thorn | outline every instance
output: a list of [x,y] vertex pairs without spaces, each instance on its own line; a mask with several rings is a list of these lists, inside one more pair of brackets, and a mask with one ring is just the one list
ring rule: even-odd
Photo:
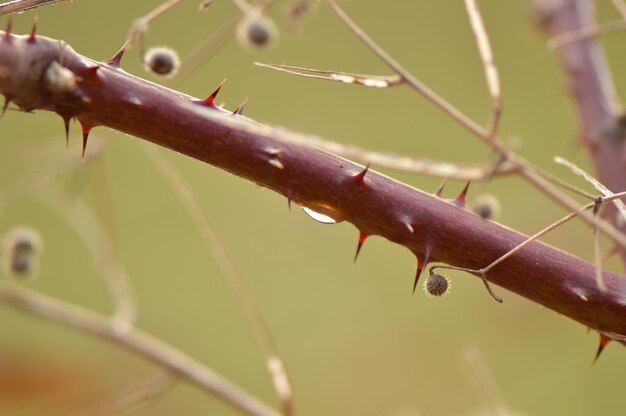
[[33,21],[33,25],[28,39],[27,42],[30,43],[36,43],[36,34],[37,26],[39,18],[38,16],[35,16]]
[[354,176],[353,175],[354,180],[358,183],[364,183],[364,180],[365,176],[369,170],[370,166],[370,164],[368,164],[363,170]]
[[89,134],[91,130],[94,126],[90,125],[79,120],[82,130],[83,139],[82,156],[82,160],[84,160]]
[[405,226],[412,235],[414,233],[414,229],[412,225],[407,221],[404,224]]
[[431,255],[432,248],[430,244],[426,244],[424,251],[424,256],[423,260],[418,257],[417,260],[417,269],[413,287],[413,294],[414,294],[421,274],[424,269],[427,265],[429,261],[430,253]]
[[434,195],[438,197],[441,197],[442,195],[442,193],[447,182],[447,178],[444,178],[444,179],[441,184],[437,190]]
[[612,339],[601,333],[600,332],[600,337],[599,346],[596,354],[591,364],[592,367],[597,361],[599,357],[605,348]]
[[235,115],[242,115],[244,108],[248,100],[248,98],[247,98],[242,101],[242,102],[235,110],[232,114]]
[[13,16],[8,14],[5,32],[3,39],[3,42],[6,42],[11,43],[12,39],[11,40],[11,35],[13,20]]
[[288,207],[289,211],[291,211],[292,199],[293,192],[292,189],[288,189],[287,194]]
[[64,124],[66,141],[66,147],[69,147],[69,136],[70,126],[70,122],[72,118],[71,116],[61,116],[63,120]]
[[467,206],[466,205],[466,197],[471,181],[468,181],[467,183],[461,192],[452,202],[458,206],[463,207]]
[[218,86],[214,91],[212,94],[202,101],[205,105],[212,107],[216,107],[215,101],[218,94],[223,86],[227,80],[228,79],[224,79]]
[[115,67],[120,67],[121,61],[126,50],[128,43],[128,41],[126,41],[119,51],[110,59],[107,62],[108,65]]
[[353,261],[353,265],[355,265],[362,247],[364,243],[368,236],[368,234],[364,233],[365,232],[359,230],[359,236],[358,243],[355,255]]

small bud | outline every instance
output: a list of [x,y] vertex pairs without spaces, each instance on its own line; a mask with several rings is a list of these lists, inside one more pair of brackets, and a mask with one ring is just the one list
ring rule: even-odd
[[251,46],[257,48],[265,48],[274,43],[278,36],[278,29],[272,19],[262,15],[260,11],[252,11],[241,20],[237,28],[237,38],[242,45]]
[[144,66],[146,70],[160,76],[170,77],[176,74],[180,65],[180,60],[177,53],[173,49],[166,47],[153,47],[147,51],[144,57]]
[[29,228],[20,227],[12,229],[5,238],[2,245],[2,256],[4,272],[8,275],[23,278],[34,276],[38,268],[38,256],[41,250],[42,245],[41,238],[37,232]]
[[481,217],[487,219],[495,219],[499,216],[500,212],[500,205],[497,199],[494,195],[488,194],[483,194],[475,197],[472,203],[472,211]]
[[436,274],[431,274],[428,278],[424,283],[424,290],[428,297],[440,297],[444,296],[449,293],[451,285],[449,279],[444,276]]

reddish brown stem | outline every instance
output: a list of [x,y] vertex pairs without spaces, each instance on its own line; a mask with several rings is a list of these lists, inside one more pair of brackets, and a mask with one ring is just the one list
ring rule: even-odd
[[[433,248],[429,260],[472,269],[484,267],[526,239],[524,235],[474,215],[462,206],[410,187],[369,169],[362,176],[363,167],[325,151],[307,145],[305,136],[282,129],[268,127],[186,95],[135,77],[118,68],[83,57],[59,41],[38,37],[35,43],[26,43],[26,37],[11,36],[9,40],[0,42],[0,90],[23,109],[42,109],[54,111],[64,116],[74,116],[87,125],[105,126],[134,135],[219,167],[279,192],[296,202],[340,221],[347,220],[367,235],[379,235],[408,248],[420,258],[427,246]],[[525,248],[494,268],[487,276],[490,281],[620,340],[626,339],[626,278],[606,271],[607,294],[596,290],[594,265],[540,242],[532,242]],[[52,84],[50,71],[58,71],[52,61],[61,61],[63,67],[76,77],[76,88],[65,91]]]

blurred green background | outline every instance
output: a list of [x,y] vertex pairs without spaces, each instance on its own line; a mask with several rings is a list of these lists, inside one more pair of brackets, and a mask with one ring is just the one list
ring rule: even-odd
[[[502,289],[503,305],[493,301],[476,278],[452,272],[453,293],[441,301],[410,294],[416,260],[409,251],[378,238],[368,239],[355,269],[351,266],[358,232],[348,223],[331,226],[317,224],[296,208],[289,213],[285,198],[189,158],[163,151],[166,157],[184,173],[255,296],[284,355],[292,379],[297,415],[450,415],[487,414],[488,395],[461,358],[469,346],[477,347],[511,409],[530,415],[622,414],[626,351],[612,343],[595,367],[588,367],[599,342],[595,334],[585,335],[585,327]],[[271,404],[276,402],[258,345],[240,304],[168,183],[142,150],[149,143],[99,127],[93,131],[92,144],[108,144],[104,153],[1,211],[0,235],[17,225],[32,226],[42,235],[45,245],[38,278],[23,284],[35,289],[109,314],[112,304],[86,247],[60,210],[52,209],[60,194],[68,192],[88,201],[103,219],[115,243],[116,252],[130,274],[140,308],[139,326],[185,351]],[[224,77],[229,79],[220,96],[230,109],[249,96],[246,114],[256,120],[363,146],[428,158],[485,163],[491,157],[487,148],[410,89],[376,90],[298,78],[253,66],[254,61],[281,63],[364,73],[387,74],[386,68],[323,5],[306,19],[300,35],[287,34],[281,1],[271,12],[282,32],[278,45],[268,51],[252,51],[232,41],[177,87],[197,97],[206,97]],[[66,415],[158,373],[154,366],[120,348],[79,332],[0,305],[0,415]],[[505,103],[501,136],[522,138],[521,155],[567,180],[578,181],[566,170],[551,163],[557,154],[590,168],[583,150],[576,143],[577,123],[562,74],[543,34],[534,25],[529,1],[480,1],[502,80]],[[481,124],[488,119],[489,103],[482,70],[462,1],[390,1],[358,0],[339,3],[375,39],[413,73]],[[132,21],[159,4],[160,0],[82,0],[20,14],[15,20],[16,33],[28,33],[34,14],[40,17],[39,33],[65,40],[79,52],[95,59],[108,59],[123,43]],[[65,150],[62,124],[58,116],[41,111],[34,115],[10,111],[0,125],[0,191],[9,190],[31,175],[52,169],[46,159],[77,163],[80,157],[79,126],[73,123],[69,150]],[[146,44],[172,46],[184,57],[238,13],[230,1],[218,1],[205,12],[197,12],[198,0],[187,0],[149,26]],[[530,234],[561,216],[565,212],[517,178],[504,178],[472,186],[469,197],[485,191],[497,195],[503,208],[500,222]],[[238,413],[195,387],[180,381],[159,401],[136,415],[233,415]],[[574,222],[544,240],[591,260],[593,243],[588,227]],[[625,34],[603,39],[621,96],[626,97]],[[440,180],[405,173],[385,172],[423,190],[434,191]],[[146,78],[135,48],[124,58],[123,69]],[[617,17],[608,0],[598,2],[600,19]],[[455,196],[463,184],[450,182],[446,196]],[[606,266],[619,271],[620,265],[612,260]]]

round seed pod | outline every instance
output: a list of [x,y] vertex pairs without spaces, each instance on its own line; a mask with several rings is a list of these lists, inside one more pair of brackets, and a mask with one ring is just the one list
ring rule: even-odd
[[170,77],[176,74],[180,65],[180,59],[176,51],[168,47],[153,47],[147,50],[144,57],[144,66],[147,71],[159,76]]
[[424,283],[424,290],[427,296],[432,297],[440,297],[444,296],[450,292],[451,284],[448,278],[444,276],[436,274],[431,274]]
[[33,229],[22,227],[11,229],[4,239],[2,245],[2,261],[4,273],[10,276],[25,278],[35,276],[38,270],[38,260],[42,245],[42,240],[38,233]]
[[238,24],[236,33],[239,43],[245,46],[256,48],[266,48],[276,42],[279,32],[277,27],[273,20],[263,14],[259,11],[252,11],[245,16]]
[[471,207],[472,211],[483,218],[488,219],[495,219],[499,217],[500,211],[500,205],[498,199],[494,195],[490,194],[483,194],[475,197],[472,202]]

